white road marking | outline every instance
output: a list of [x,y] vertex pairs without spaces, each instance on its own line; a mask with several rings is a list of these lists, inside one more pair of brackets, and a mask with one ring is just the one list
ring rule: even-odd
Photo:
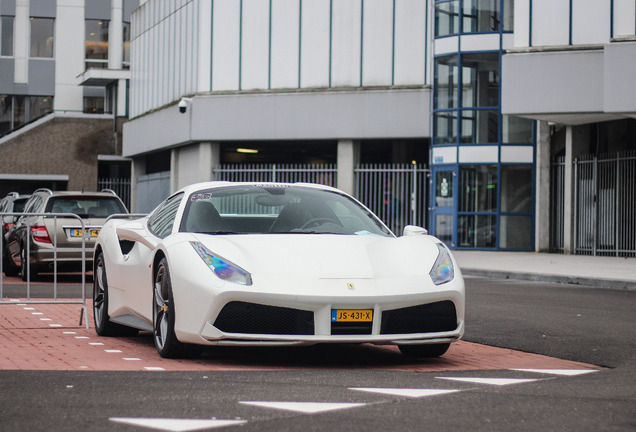
[[257,406],[267,408],[305,413],[306,414],[313,414],[336,410],[346,409],[364,406],[366,403],[337,403],[315,402],[277,402],[255,401],[240,401],[241,404]]
[[433,396],[447,394],[457,392],[461,390],[443,389],[417,389],[395,388],[349,388],[349,390],[361,391],[375,393],[407,397],[417,398],[429,396]]
[[62,333],[65,334],[70,335],[77,334],[76,332],[72,331],[66,331]]
[[109,420],[113,422],[126,424],[164,431],[175,432],[186,432],[230,426],[241,425],[248,422],[244,420],[232,420],[200,419],[178,419],[156,418],[137,418],[111,417]]
[[90,342],[89,345],[96,346],[103,346],[104,344],[105,343],[97,342]]
[[510,369],[517,371],[537,373],[547,374],[551,374],[565,376],[574,376],[596,372],[599,370],[587,369]]
[[122,353],[122,351],[121,350],[111,349],[106,349],[105,352],[110,353]]
[[142,359],[138,358],[123,358],[123,360],[130,361],[139,361]]
[[536,381],[539,379],[521,379],[499,378],[488,378],[466,377],[435,377],[441,379],[458,381],[476,383],[481,384],[502,386],[506,385],[526,383]]
[[156,367],[148,366],[143,368],[149,371],[164,371],[165,369],[161,367]]
[[62,327],[62,325],[60,324],[49,324],[50,327]]
[[32,315],[43,315],[43,313],[41,312],[32,312]]

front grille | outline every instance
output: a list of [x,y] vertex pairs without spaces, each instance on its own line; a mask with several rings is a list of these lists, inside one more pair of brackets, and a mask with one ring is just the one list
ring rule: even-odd
[[362,322],[358,323],[352,322],[331,322],[331,335],[361,335],[365,334],[370,335],[372,332],[372,322]]
[[383,311],[380,334],[399,334],[422,333],[450,331],[457,329],[457,319],[455,306],[452,301],[443,301],[393,310]]
[[220,330],[227,333],[265,334],[288,335],[314,335],[314,319],[313,312],[282,307],[269,306],[251,303],[235,301],[225,305],[214,322],[214,326]]

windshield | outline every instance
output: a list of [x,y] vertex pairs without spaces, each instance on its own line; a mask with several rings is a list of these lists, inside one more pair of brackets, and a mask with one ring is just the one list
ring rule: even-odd
[[84,218],[106,218],[112,214],[123,213],[127,213],[126,209],[118,199],[107,197],[85,197],[80,196],[76,197],[54,197],[50,198],[47,204],[45,212],[49,213],[72,213]]
[[179,231],[217,234],[252,233],[297,233],[392,236],[389,230],[371,213],[352,199],[340,193],[300,186],[271,184],[267,186],[232,186],[199,191],[189,196]]

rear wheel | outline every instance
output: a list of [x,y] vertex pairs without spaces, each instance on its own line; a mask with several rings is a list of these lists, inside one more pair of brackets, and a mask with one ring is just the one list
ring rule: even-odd
[[439,357],[443,355],[448,349],[451,343],[445,343],[441,344],[431,344],[409,345],[398,345],[398,347],[403,354],[408,357],[430,358]]
[[159,264],[155,278],[153,298],[153,324],[154,340],[156,348],[161,357],[168,358],[189,358],[198,356],[202,350],[200,346],[182,343],[178,340],[174,331],[175,321],[175,317],[174,298],[172,288],[169,268],[166,258],[163,258]]
[[138,334],[139,330],[135,328],[125,326],[111,322],[108,313],[108,286],[103,254],[100,252],[95,263],[93,287],[93,313],[96,333],[101,336],[134,336]]

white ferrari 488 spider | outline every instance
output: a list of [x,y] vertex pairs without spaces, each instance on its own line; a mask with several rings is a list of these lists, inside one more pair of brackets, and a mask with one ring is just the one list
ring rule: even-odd
[[308,184],[210,182],[191,185],[171,195],[146,217],[134,220],[110,219],[104,224],[96,243],[94,258],[94,316],[96,331],[101,336],[134,335],[140,330],[152,332],[157,350],[162,357],[192,357],[198,355],[203,345],[307,345],[319,343],[353,343],[396,344],[405,355],[421,357],[441,356],[464,332],[464,282],[453,256],[443,243],[422,228],[408,225],[398,238],[369,210],[353,198],[332,187]]

